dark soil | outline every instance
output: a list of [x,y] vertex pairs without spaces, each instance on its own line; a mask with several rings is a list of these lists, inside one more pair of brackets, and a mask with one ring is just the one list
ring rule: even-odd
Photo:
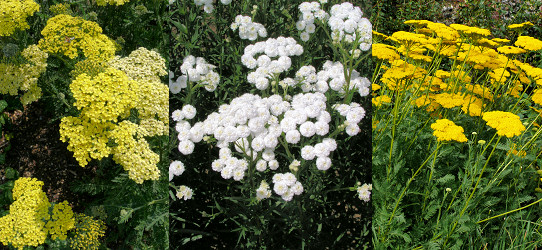
[[[74,210],[84,204],[88,198],[71,191],[70,186],[76,181],[82,180],[86,176],[93,175],[96,168],[90,164],[85,168],[80,167],[78,163],[73,156],[73,153],[67,150],[67,143],[60,141],[59,129],[60,119],[54,117],[48,113],[43,103],[39,101],[26,106],[23,110],[8,111],[7,113],[9,120],[5,130],[0,138],[0,153],[7,150],[6,161],[4,165],[0,165],[0,184],[5,183],[4,173],[5,169],[10,167],[16,170],[21,177],[33,177],[45,183],[43,189],[51,202],[60,202],[67,200],[72,206]],[[9,135],[10,141],[6,140],[6,135]]]

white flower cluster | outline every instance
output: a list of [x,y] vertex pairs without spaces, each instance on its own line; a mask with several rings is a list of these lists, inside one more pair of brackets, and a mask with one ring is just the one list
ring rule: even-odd
[[322,142],[318,143],[313,146],[309,145],[304,146],[301,150],[301,157],[306,160],[313,160],[316,156],[316,165],[317,169],[324,171],[329,169],[331,166],[331,158],[329,158],[330,153],[337,148],[337,144],[335,140],[330,138],[325,138]]
[[[290,56],[297,56],[303,54],[303,47],[297,43],[294,39],[290,37],[286,38],[282,37],[275,38],[277,39],[271,38],[265,41],[256,43],[245,47],[243,56],[241,58],[243,65],[250,69],[257,69],[254,71],[249,73],[247,77],[248,82],[254,84],[257,89],[264,90],[269,86],[269,80],[272,79],[279,74],[286,71],[290,68],[291,64]],[[272,59],[278,57],[278,59]]]
[[268,198],[271,196],[271,193],[269,184],[264,180],[262,180],[259,187],[256,191],[256,197],[258,201]]
[[371,47],[372,39],[372,25],[368,19],[363,17],[363,13],[359,7],[354,7],[351,3],[346,2],[332,6],[330,12],[331,16],[329,17],[328,24],[332,31],[332,37],[335,43],[344,39],[344,42],[351,43],[358,39],[361,43],[359,48],[364,51],[368,51]]
[[170,91],[172,94],[176,94],[180,92],[182,89],[187,87],[187,78],[185,75],[179,76],[175,81],[174,78],[174,72],[170,71],[169,72],[169,87]]
[[176,197],[179,199],[183,199],[186,200],[191,199],[193,194],[193,190],[190,188],[184,185],[181,185],[177,191],[176,193]]
[[221,172],[221,176],[225,179],[229,179],[233,177],[234,181],[240,181],[245,177],[245,172],[248,168],[249,162],[245,159],[239,159],[233,156],[231,150],[228,148],[221,148],[219,154],[219,159],[215,160],[212,164],[212,168],[214,171]]
[[256,40],[259,36],[263,38],[267,36],[267,32],[265,28],[262,24],[258,23],[252,21],[251,17],[247,16],[237,15],[234,22],[229,27],[234,31],[239,28],[239,35],[241,39],[247,39],[252,41]]
[[276,194],[281,196],[282,199],[286,201],[291,201],[294,195],[300,195],[303,191],[303,187],[301,183],[296,179],[295,175],[291,173],[286,173],[282,174],[278,173],[273,176],[273,181],[274,185],[273,189]]
[[176,161],[171,162],[169,168],[169,181],[171,181],[172,180],[174,176],[180,176],[185,171],[185,167],[183,163],[180,161],[176,160]]
[[325,20],[330,16],[325,11],[320,8],[320,3],[316,2],[304,2],[299,5],[299,9],[301,13],[299,19],[296,23],[296,28],[302,32],[300,36],[301,40],[305,42],[309,40],[311,34],[315,32],[316,28],[314,23],[316,18],[321,21]]
[[175,77],[170,71],[170,91],[174,94],[179,93],[182,88],[186,88],[187,84],[187,81],[193,82],[204,87],[207,91],[211,92],[215,90],[219,84],[220,78],[219,74],[212,70],[217,67],[207,63],[204,58],[200,57],[195,57],[190,55],[183,59],[183,64],[179,67],[183,75],[179,77],[175,82],[171,80]]
[[369,202],[372,189],[372,184],[363,184],[363,185],[358,187],[357,190],[359,199],[365,201],[365,202]]
[[178,134],[178,138],[179,142],[178,149],[183,155],[187,155],[192,153],[195,147],[194,143],[198,143],[202,140],[203,136],[201,132],[201,122],[196,123],[193,127],[187,120],[194,118],[196,114],[196,110],[191,104],[185,104],[181,110],[177,110],[173,111],[172,115],[172,119],[177,122],[175,127]]
[[[212,135],[217,141],[217,145],[220,149],[219,158],[212,162],[212,169],[220,173],[224,179],[242,180],[249,165],[248,159],[255,160],[256,171],[276,170],[279,166],[274,150],[279,144],[279,140],[283,139],[289,144],[297,144],[304,138],[309,138],[315,135],[324,136],[329,133],[330,114],[326,110],[326,96],[321,93],[303,93],[293,96],[290,102],[283,100],[281,96],[275,95],[265,98],[248,93],[232,100],[231,104],[223,104],[218,111],[210,114],[205,121],[196,123],[191,127],[189,123],[182,119],[192,119],[195,115],[195,110],[191,105],[186,105],[180,110],[174,111],[172,116],[177,123],[176,128],[178,132],[179,146],[179,151],[184,154],[192,153],[194,144],[202,140],[204,135]],[[331,159],[327,156],[338,147],[334,139],[327,138],[313,146],[305,146],[302,150],[302,158],[307,159],[313,159],[317,157],[316,163],[318,169],[327,170],[331,165]],[[234,156],[233,149],[244,157],[240,159]],[[285,197],[289,197],[288,193]]]
[[[213,12],[214,8],[213,4],[213,0],[194,0],[194,3],[198,6],[204,5],[204,11],[209,14]],[[221,3],[225,5],[226,5],[230,4],[232,0],[220,0]]]
[[363,107],[362,107],[357,103],[353,102],[349,104],[337,104],[332,107],[342,116],[347,118],[343,126],[345,126],[345,132],[350,136],[356,135],[361,131],[358,125],[359,122],[364,118],[366,113]]
[[[342,94],[346,93],[345,92],[347,83],[344,75],[344,67],[341,62],[336,62],[326,61],[323,66],[323,70],[319,71],[316,78],[316,83],[312,84],[308,79],[301,83],[308,85],[304,89],[311,91],[325,92],[327,90],[327,86],[329,83],[329,88]],[[369,96],[371,83],[369,79],[360,75],[361,74],[354,69],[351,74],[350,84],[348,86],[349,89],[357,89],[359,94],[362,96]]]

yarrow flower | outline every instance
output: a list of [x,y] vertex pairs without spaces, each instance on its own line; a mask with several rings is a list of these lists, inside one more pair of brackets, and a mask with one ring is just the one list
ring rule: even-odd
[[482,119],[486,121],[488,126],[496,129],[499,136],[505,136],[509,138],[519,135],[526,129],[520,120],[519,116],[509,112],[497,111],[492,111],[483,113]]
[[464,129],[460,126],[456,125],[454,122],[447,119],[438,119],[435,123],[431,124],[431,127],[434,131],[433,135],[437,137],[437,141],[449,141],[466,142],[468,140],[464,134]]
[[25,246],[37,246],[43,244],[49,235],[54,241],[57,237],[62,240],[66,239],[68,231],[74,228],[74,221],[72,209],[66,201],[56,204],[51,204],[42,189],[43,183],[35,178],[21,177],[15,181],[12,192],[14,202],[10,205],[8,214],[0,218],[0,242],[6,246],[10,245],[22,250]]
[[170,166],[169,167],[169,181],[171,181],[172,180],[174,176],[178,176],[184,173],[185,169],[185,168],[184,164],[180,161],[176,161],[178,160],[171,162]]
[[256,191],[256,197],[258,201],[268,198],[271,196],[271,192],[270,187],[266,181],[262,180],[260,184],[260,185]]
[[0,94],[18,95],[20,90],[25,93],[21,96],[21,103],[25,105],[38,100],[42,94],[42,90],[37,84],[39,76],[46,71],[48,54],[39,49],[38,45],[30,45],[20,53],[27,62],[19,65],[7,63],[0,63]]
[[73,237],[68,240],[71,249],[86,249],[95,250],[99,249],[100,243],[100,238],[105,235],[106,228],[105,223],[101,220],[79,213],[75,213],[75,233]]
[[368,19],[363,17],[363,13],[359,7],[354,7],[350,2],[343,2],[345,3],[335,5],[331,7],[329,21],[328,19],[328,24],[332,31],[331,35],[334,42],[344,41],[348,43],[351,43],[357,40],[360,42],[359,50],[367,51],[371,48],[372,40],[372,25]]
[[294,174],[290,173],[286,173],[282,174],[278,173],[273,176],[273,181],[274,185],[273,189],[276,194],[281,196],[282,199],[286,201],[291,201],[294,195],[299,195],[303,192],[303,188],[302,184],[298,181]]
[[258,36],[263,37],[267,37],[267,32],[265,28],[262,24],[258,23],[252,21],[251,17],[239,15],[235,17],[235,21],[231,24],[230,28],[234,31],[239,29],[239,35],[241,39],[247,39],[251,41],[257,40]]
[[265,41],[256,43],[245,47],[243,56],[241,58],[243,65],[250,69],[256,69],[249,73],[247,77],[248,82],[255,85],[256,88],[260,90],[264,90],[268,88],[273,79],[280,74],[287,71],[291,66],[291,61],[290,56],[299,55],[303,54],[303,47],[296,42],[294,38],[288,37],[289,38],[280,37],[278,38],[270,38]]
[[188,81],[198,84],[195,86],[203,86],[206,90],[210,92],[214,91],[217,87],[220,80],[220,76],[213,70],[216,66],[207,63],[204,58],[200,57],[195,57],[190,55],[183,59],[183,64],[179,67],[182,73],[184,78],[178,78],[177,81],[173,82],[170,81],[170,90],[172,93],[180,91],[181,88],[186,88]]
[[17,30],[24,30],[30,28],[26,20],[28,16],[33,16],[35,12],[39,11],[40,5],[32,0],[4,0],[0,2],[0,10],[2,10],[0,14],[0,37],[5,36],[9,36]]
[[113,57],[116,51],[115,42],[102,33],[102,28],[96,23],[91,21],[87,21],[80,17],[75,17],[64,14],[60,14],[47,20],[47,24],[41,32],[43,38],[39,41],[38,46],[44,51],[53,54],[62,54],[72,59],[78,57],[81,51],[87,59],[102,61],[106,61]]
[[[129,173],[129,177],[139,184],[146,180],[156,180],[159,176],[159,171],[156,165],[159,160],[159,156],[151,150],[149,145],[145,138],[160,135],[165,135],[169,133],[168,96],[168,89],[166,85],[160,82],[160,76],[167,74],[165,70],[165,60],[157,53],[141,48],[131,53],[128,58],[113,58],[103,71],[94,76],[83,73],[77,75],[70,88],[76,101],[74,104],[81,112],[78,117],[69,116],[62,118],[60,126],[61,141],[68,142],[68,150],[74,152],[74,156],[81,166],[86,166],[91,159],[99,160],[113,154],[113,160],[124,167]],[[137,124],[126,119],[131,113],[131,109],[137,109],[138,119]],[[110,140],[114,140],[114,144],[110,144]]]
[[372,184],[363,184],[362,186],[358,186],[357,190],[358,194],[358,198],[363,201],[368,202],[370,201],[370,199],[372,188]]
[[183,186],[180,186],[176,193],[176,197],[179,199],[182,199],[187,200],[192,198],[193,193],[192,189],[186,186],[182,185]]
[[[204,11],[209,14],[213,12],[214,8],[213,4],[213,0],[194,0],[194,2],[196,5],[197,6],[204,6]],[[225,5],[226,5],[230,4],[232,0],[220,0],[221,3]]]
[[316,2],[304,2],[299,5],[299,9],[301,13],[299,17],[299,21],[296,22],[296,28],[301,32],[300,36],[302,41],[306,42],[310,39],[310,34],[314,33],[316,29],[316,25],[314,24],[315,20],[325,21],[330,15],[320,8],[320,3]]

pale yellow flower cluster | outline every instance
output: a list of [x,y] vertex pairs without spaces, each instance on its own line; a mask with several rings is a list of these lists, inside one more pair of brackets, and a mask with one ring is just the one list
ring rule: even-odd
[[25,93],[21,96],[21,103],[25,105],[38,100],[42,94],[41,88],[37,85],[38,77],[46,71],[48,54],[42,51],[35,45],[31,45],[21,52],[21,54],[26,60],[27,62],[21,65],[17,65],[6,63],[0,63],[0,94],[18,95],[20,90]]

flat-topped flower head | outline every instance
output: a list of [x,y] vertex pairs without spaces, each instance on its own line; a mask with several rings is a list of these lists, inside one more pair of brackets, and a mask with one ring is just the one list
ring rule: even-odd
[[516,42],[514,43],[515,45],[523,48],[530,51],[537,51],[542,50],[542,41],[538,39],[532,37],[526,36],[519,36]]
[[507,28],[516,31],[521,31],[531,27],[535,25],[529,21],[528,22],[524,22],[519,24],[512,24],[507,26]]
[[489,112],[485,112],[481,118],[486,121],[488,126],[496,129],[499,136],[505,136],[509,138],[519,135],[526,129],[520,120],[519,116],[509,112],[499,111],[493,111]]
[[448,141],[467,142],[467,138],[464,134],[464,129],[460,126],[456,125],[454,122],[447,119],[438,119],[435,123],[431,124],[431,128],[434,130],[433,135],[437,137],[437,141]]

